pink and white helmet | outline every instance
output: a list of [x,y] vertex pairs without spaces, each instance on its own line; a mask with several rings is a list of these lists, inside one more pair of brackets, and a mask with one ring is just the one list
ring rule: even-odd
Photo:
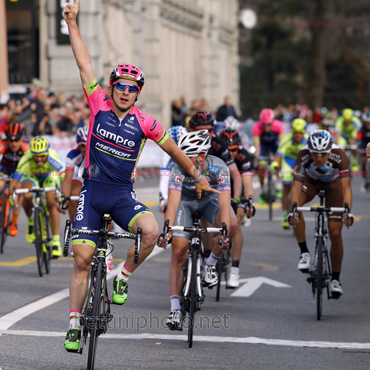
[[142,71],[137,67],[135,65],[129,64],[121,64],[123,65],[119,65],[111,72],[110,79],[110,85],[112,86],[113,83],[121,78],[123,78],[131,80],[136,81],[141,91],[144,85],[144,75]]
[[263,109],[260,114],[260,122],[263,124],[272,124],[272,123],[274,119],[274,113],[272,109]]

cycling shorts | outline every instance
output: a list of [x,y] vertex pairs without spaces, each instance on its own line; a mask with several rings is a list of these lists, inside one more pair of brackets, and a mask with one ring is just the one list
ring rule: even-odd
[[270,143],[268,145],[261,142],[260,145],[260,157],[265,157],[267,158],[269,154],[269,150],[274,156],[276,154],[278,147],[278,141],[274,141],[276,142]]
[[20,183],[31,182],[34,188],[36,186],[43,187],[55,187],[60,188],[61,180],[61,179],[60,175],[55,172],[51,172],[44,180],[40,179],[35,176],[23,176]]
[[[123,229],[132,232],[132,225],[139,216],[145,214],[152,214],[152,212],[143,204],[136,200],[136,194],[131,184],[114,184],[91,181],[85,178],[81,191],[73,224],[73,228],[85,228],[94,230],[98,230],[102,228],[104,214],[110,214],[113,221]],[[72,234],[72,245],[83,244],[87,244],[95,247],[98,236],[78,234]]]
[[[301,191],[300,197],[304,195],[304,204],[309,202],[318,194],[320,190],[325,190],[325,207],[343,207],[344,198],[343,193],[343,189],[341,183],[341,179],[337,178],[330,182],[322,182],[318,180],[315,180],[307,176],[305,176],[302,186]],[[328,214],[328,220],[331,221],[342,222],[342,214],[337,212],[332,213]]]
[[[186,226],[191,227],[193,223],[193,215],[195,211],[199,211],[200,215],[213,225],[215,225],[216,217],[220,210],[218,200],[218,194],[212,193],[206,196],[201,198],[200,200],[190,196],[182,195],[180,203],[178,207],[174,225],[179,226]],[[173,231],[173,238],[184,238],[189,239],[190,237],[189,233],[182,231]]]

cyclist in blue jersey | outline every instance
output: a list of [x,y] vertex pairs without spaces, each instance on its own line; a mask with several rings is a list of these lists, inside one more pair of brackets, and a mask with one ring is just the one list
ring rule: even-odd
[[[111,73],[110,80],[109,97],[98,83],[92,67],[90,56],[82,40],[76,20],[79,7],[79,0],[72,4],[67,4],[64,10],[64,17],[68,26],[71,45],[79,69],[84,92],[91,110],[83,177],[84,181],[74,221],[75,228],[101,229],[103,213],[109,213],[114,221],[123,229],[136,233],[138,228],[142,228],[142,241],[139,265],[147,258],[155,246],[158,236],[158,225],[153,214],[145,205],[137,201],[133,187],[135,168],[145,143],[148,138],[154,141],[194,178],[197,195],[201,199],[202,191],[219,192],[210,188],[206,177],[201,174],[191,161],[177,146],[157,120],[138,109],[135,104],[144,85],[144,75],[140,69],[131,64],[118,65]],[[69,351],[78,351],[81,334],[80,325],[81,310],[87,292],[88,276],[97,238],[84,235],[72,235],[72,243],[75,260],[70,283],[70,323],[64,346]],[[127,299],[127,280],[138,266],[133,262],[135,245],[131,245],[122,268],[114,280],[112,301],[116,304],[124,304]]]

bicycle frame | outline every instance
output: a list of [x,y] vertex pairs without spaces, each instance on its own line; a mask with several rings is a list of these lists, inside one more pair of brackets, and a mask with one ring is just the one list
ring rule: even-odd
[[8,233],[8,227],[10,222],[11,214],[11,208],[9,200],[9,193],[10,183],[12,180],[12,178],[5,175],[0,178],[0,180],[5,181],[5,186],[3,192],[0,196],[2,200],[0,214],[0,234],[1,232],[0,241],[0,253],[3,253],[5,243]]
[[[71,227],[71,221],[67,219],[64,235],[64,256],[68,256],[71,236],[72,233],[89,235],[98,235],[99,237],[94,253],[89,275],[90,275],[88,290],[82,310],[81,321],[82,327],[80,344],[77,352],[82,354],[84,345],[86,344],[88,335],[90,334],[88,361],[87,369],[93,369],[95,361],[98,336],[105,333],[108,327],[108,323],[114,318],[110,311],[110,306],[112,302],[109,299],[107,284],[107,272],[106,259],[108,247],[108,239],[112,237],[117,238],[135,239],[135,251],[134,262],[138,264],[141,244],[141,238],[142,230],[138,227],[137,235],[130,233],[125,233],[109,232],[108,227],[111,221],[110,214],[104,214],[103,219],[103,225],[101,230],[76,229]],[[111,254],[114,248],[112,244]]]

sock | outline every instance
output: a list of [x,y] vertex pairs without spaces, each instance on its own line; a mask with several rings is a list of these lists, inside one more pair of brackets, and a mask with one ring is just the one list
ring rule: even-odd
[[70,318],[69,329],[78,328],[80,328],[80,322],[81,312],[77,310],[71,310],[70,313]]
[[301,251],[301,254],[305,253],[309,253],[309,250],[308,250],[306,241],[302,241],[304,242],[298,243],[298,244]]
[[239,268],[239,265],[240,261],[238,260],[232,260],[232,267],[236,267]]
[[12,224],[16,224],[18,219],[19,214],[18,216],[18,214],[13,214],[11,222]]
[[171,311],[171,312],[175,310],[180,310],[181,308],[180,301],[180,297],[176,295],[172,295],[171,297],[170,295]]
[[219,259],[219,257],[216,257],[212,252],[211,254],[207,259],[205,262],[205,265],[210,266],[215,266],[217,263]]
[[117,279],[122,279],[127,282],[129,278],[133,272],[128,269],[125,264],[124,264],[121,270],[117,275]]
[[34,221],[33,216],[29,217],[28,218],[28,225],[34,225]]
[[58,235],[53,235],[52,240],[55,241],[59,241],[60,239],[59,233]]
[[340,281],[339,276],[340,278],[340,272],[336,272],[332,271],[332,275],[331,280],[335,280]]

